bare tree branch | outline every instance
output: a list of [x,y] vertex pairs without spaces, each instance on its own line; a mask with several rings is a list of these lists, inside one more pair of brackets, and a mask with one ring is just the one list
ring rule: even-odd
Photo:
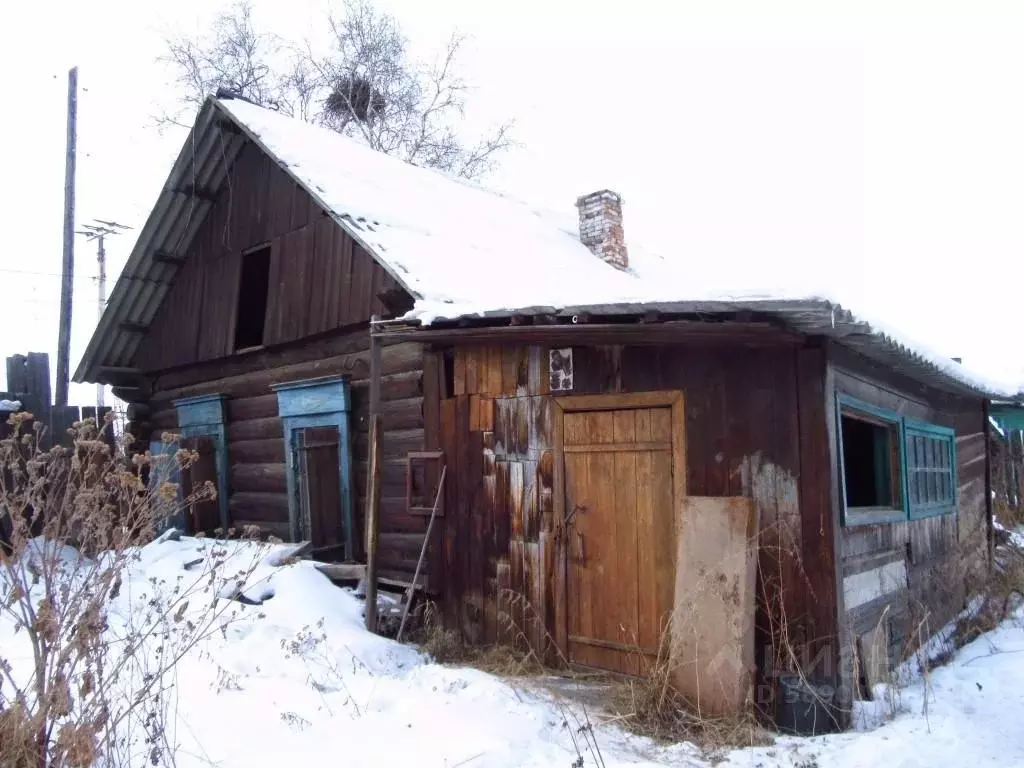
[[175,71],[179,96],[174,108],[158,119],[163,124],[183,125],[185,113],[199,107],[208,95],[224,87],[255,103],[323,126],[417,165],[437,168],[463,178],[480,179],[492,170],[501,154],[514,146],[511,119],[475,141],[462,136],[460,129],[471,87],[458,75],[458,62],[465,38],[455,33],[433,66],[425,66],[409,58],[407,41],[395,17],[377,10],[370,0],[344,0],[342,11],[326,18],[331,40],[330,50],[319,54],[308,42],[302,46],[258,30],[249,0],[241,0],[216,18],[208,34],[198,39],[167,35],[167,51],[159,58]]

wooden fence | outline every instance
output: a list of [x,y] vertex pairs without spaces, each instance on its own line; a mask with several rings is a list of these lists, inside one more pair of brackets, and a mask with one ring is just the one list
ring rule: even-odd
[[[96,418],[100,422],[111,409],[107,407],[98,410],[95,406],[57,406],[52,403],[49,358],[47,353],[30,353],[26,355],[14,355],[6,359],[7,391],[0,391],[0,400],[20,401],[20,410],[32,413],[36,421],[44,426],[41,448],[45,448],[55,444],[70,444],[69,428],[75,423],[85,418]],[[6,414],[0,413],[0,435],[6,435],[8,428]]]

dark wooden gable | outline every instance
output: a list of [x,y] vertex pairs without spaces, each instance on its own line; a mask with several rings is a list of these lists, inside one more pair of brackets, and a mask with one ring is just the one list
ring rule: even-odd
[[388,309],[379,297],[383,294],[403,294],[396,281],[364,250],[334,222],[298,184],[255,144],[249,144],[240,154],[188,250],[185,261],[140,347],[136,362],[141,369],[153,371],[215,359],[232,355],[242,253],[262,245],[271,246],[270,289],[267,302],[264,341],[267,346],[293,341],[330,330],[367,321],[372,314],[388,315]]

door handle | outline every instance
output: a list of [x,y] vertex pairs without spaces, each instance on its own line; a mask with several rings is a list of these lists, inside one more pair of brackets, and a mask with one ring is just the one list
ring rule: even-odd
[[577,546],[578,550],[578,555],[576,559],[577,564],[582,566],[586,564],[586,556],[584,542],[584,537],[583,533],[577,530],[576,533]]

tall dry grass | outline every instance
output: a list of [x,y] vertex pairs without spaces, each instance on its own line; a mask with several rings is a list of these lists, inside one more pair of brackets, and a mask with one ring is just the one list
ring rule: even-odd
[[71,447],[40,448],[41,431],[29,413],[10,416],[11,436],[0,441],[0,615],[15,633],[0,649],[0,764],[23,767],[172,765],[176,748],[166,726],[174,693],[168,673],[182,656],[212,633],[222,631],[236,602],[216,599],[228,584],[247,577],[244,571],[220,574],[229,550],[211,541],[210,557],[175,584],[152,583],[143,602],[128,594],[131,569],[139,562],[141,547],[153,541],[168,520],[190,504],[215,496],[210,483],[182,499],[170,470],[187,470],[198,457],[188,450],[128,455],[129,434],[116,445],[105,434],[112,426],[87,420],[71,428]]

